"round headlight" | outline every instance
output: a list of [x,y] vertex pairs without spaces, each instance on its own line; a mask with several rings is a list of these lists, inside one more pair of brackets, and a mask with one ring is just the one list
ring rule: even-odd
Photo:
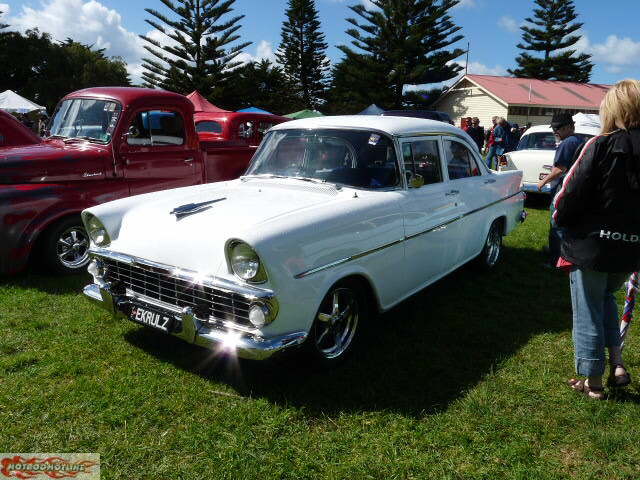
[[96,245],[100,247],[104,247],[109,246],[110,242],[110,238],[105,227],[99,219],[93,215],[88,215],[85,218],[85,225],[88,234],[92,242]]
[[266,280],[266,276],[263,269],[259,258],[256,252],[247,244],[243,242],[236,242],[230,245],[229,254],[229,260],[231,268],[234,274],[244,280],[254,282],[262,282]]

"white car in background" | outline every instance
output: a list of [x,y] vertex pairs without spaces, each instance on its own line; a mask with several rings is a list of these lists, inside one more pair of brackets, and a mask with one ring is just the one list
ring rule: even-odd
[[475,257],[483,267],[492,267],[500,258],[502,238],[524,219],[520,171],[498,173],[487,168],[470,136],[454,126],[426,119],[378,116],[327,116],[287,122],[273,127],[264,138],[245,175],[239,179],[136,196],[92,207],[82,214],[91,242],[89,271],[95,280],[83,290],[90,299],[116,315],[210,349],[227,351],[244,358],[263,359],[281,351],[300,346],[321,364],[334,364],[347,354],[374,311],[385,311]]
[[[527,192],[548,194],[555,189],[558,181],[546,184],[540,192],[537,187],[538,182],[551,172],[556,149],[559,144],[549,125],[542,125],[529,128],[522,136],[515,151],[507,153],[499,162],[498,171],[523,170],[523,190]],[[575,124],[575,134],[585,141],[600,133],[601,128],[598,115],[579,113],[573,116]]]

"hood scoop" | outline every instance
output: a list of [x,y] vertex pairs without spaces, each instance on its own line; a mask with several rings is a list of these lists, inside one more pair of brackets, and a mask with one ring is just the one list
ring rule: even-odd
[[175,215],[177,220],[184,218],[187,216],[201,212],[210,209],[212,204],[225,200],[226,200],[226,197],[217,199],[198,203],[191,203],[179,206],[173,209],[170,213],[171,215]]

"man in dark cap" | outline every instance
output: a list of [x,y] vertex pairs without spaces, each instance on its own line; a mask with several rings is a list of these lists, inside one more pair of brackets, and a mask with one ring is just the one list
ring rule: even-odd
[[558,112],[554,114],[550,125],[554,134],[560,143],[556,150],[554,160],[552,171],[537,184],[538,190],[541,191],[545,184],[550,183],[552,187],[551,194],[552,201],[551,204],[551,221],[549,235],[549,252],[550,256],[549,261],[551,267],[555,267],[560,254],[560,247],[562,231],[556,227],[553,221],[553,199],[566,174],[572,165],[583,145],[585,142],[575,135],[575,126],[572,116],[567,112]]

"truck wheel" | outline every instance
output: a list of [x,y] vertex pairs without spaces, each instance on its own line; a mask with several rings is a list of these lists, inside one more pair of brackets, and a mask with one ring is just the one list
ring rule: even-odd
[[361,321],[367,317],[368,305],[365,292],[361,285],[355,280],[344,280],[335,284],[325,296],[318,310],[308,338],[305,344],[305,352],[312,362],[323,367],[331,367],[341,362],[351,352],[359,337],[362,329]]
[[73,274],[82,272],[89,261],[88,253],[89,247],[89,237],[81,221],[80,217],[72,217],[61,221],[49,229],[44,235],[42,242],[42,260],[47,270],[53,273],[64,274]]
[[494,267],[500,261],[502,250],[502,220],[498,219],[491,224],[482,252],[476,259],[476,265],[483,270],[488,270]]

